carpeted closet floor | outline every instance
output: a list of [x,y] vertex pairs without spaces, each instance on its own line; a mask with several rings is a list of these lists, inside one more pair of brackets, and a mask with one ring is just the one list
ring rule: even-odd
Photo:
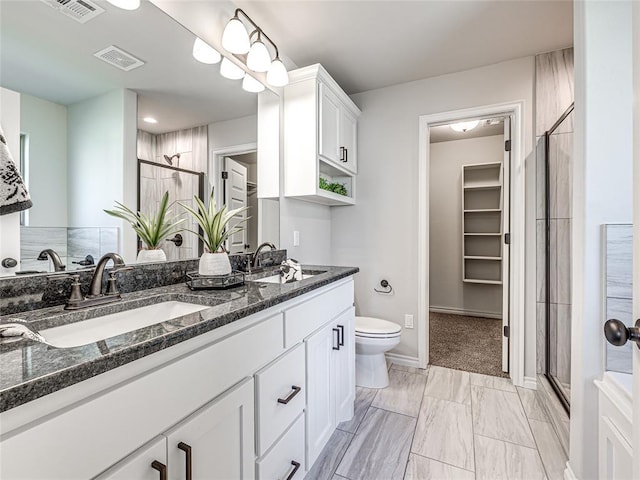
[[502,320],[430,312],[429,333],[429,363],[433,365],[471,372],[503,377],[509,376],[501,370],[502,356]]

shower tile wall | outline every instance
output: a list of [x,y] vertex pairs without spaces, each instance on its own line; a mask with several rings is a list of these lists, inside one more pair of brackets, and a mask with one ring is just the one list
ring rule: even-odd
[[[603,226],[605,238],[605,261],[606,315],[607,319],[617,318],[628,326],[632,326],[633,322],[632,308],[633,254],[633,225],[607,225]],[[632,373],[632,342],[628,342],[622,347],[615,347],[605,341],[606,351],[606,369],[626,373]]]
[[[140,175],[140,211],[155,211],[164,192],[168,190],[170,202],[176,201],[192,204],[194,196],[198,194],[199,176],[162,167],[169,166],[163,155],[171,157],[178,153],[181,157],[172,159],[172,166],[197,172],[207,172],[207,164],[208,136],[207,125],[179,131],[156,135],[140,131],[138,133],[138,158],[158,163],[158,167],[146,164],[141,164]],[[162,247],[166,254],[168,260],[174,260],[194,258],[198,256],[198,239],[194,234],[185,231],[181,233],[185,242],[179,248],[170,242],[163,242]],[[197,226],[189,215],[176,205],[173,209],[174,214],[186,220],[182,223],[182,228],[197,231]]]
[[[537,291],[537,373],[545,373],[545,340],[546,334],[545,313],[546,289],[545,266],[545,134],[573,102],[574,97],[573,66],[573,48],[536,55],[536,203]],[[571,158],[573,122],[572,114],[556,132],[554,143],[551,147],[554,153],[553,158],[560,159],[557,164],[551,166],[551,240],[559,247],[551,249],[556,258],[551,258],[552,271],[551,302],[557,305],[570,305],[570,278],[571,186]],[[570,314],[570,308],[556,308],[551,310],[559,313],[563,316]]]

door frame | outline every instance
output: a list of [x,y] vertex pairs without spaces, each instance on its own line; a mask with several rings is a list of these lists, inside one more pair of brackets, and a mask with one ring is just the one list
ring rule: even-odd
[[[234,145],[213,149],[210,150],[208,170],[209,180],[209,189],[214,186],[214,179],[220,180],[223,169],[224,157],[231,156],[240,155],[248,153],[257,152],[258,149],[257,142]],[[215,194],[216,205],[222,205],[224,201],[221,189],[218,189]]]
[[429,216],[430,126],[477,117],[505,115],[511,117],[511,143],[510,220],[511,224],[509,306],[510,331],[509,348],[509,375],[515,385],[524,386],[525,288],[525,181],[524,100],[483,106],[419,116],[418,217],[418,318],[417,326],[418,344],[418,363],[420,368],[427,368],[429,352],[429,330],[428,326],[429,300]]

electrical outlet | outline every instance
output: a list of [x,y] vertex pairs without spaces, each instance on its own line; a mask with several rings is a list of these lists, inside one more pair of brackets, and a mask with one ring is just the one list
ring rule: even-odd
[[405,314],[405,328],[408,329],[413,329],[414,327],[414,322],[413,315],[411,314]]
[[293,246],[299,246],[300,244],[300,232],[298,231],[294,231],[293,234]]

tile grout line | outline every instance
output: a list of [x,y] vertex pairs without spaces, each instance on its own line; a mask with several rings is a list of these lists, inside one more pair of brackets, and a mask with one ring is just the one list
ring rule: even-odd
[[[538,442],[531,426],[530,419],[526,414],[525,410],[525,417],[535,445],[536,445],[536,451],[537,453],[543,468],[543,470],[547,479],[551,478],[547,467],[542,457],[539,446]],[[518,397],[524,412],[524,406],[521,397],[518,391]]]
[[469,407],[471,411],[471,415],[472,439],[472,445],[474,468],[474,478],[477,480],[478,476],[478,471],[476,458],[475,445],[475,425],[474,427],[475,422],[473,404],[474,404],[472,391],[471,384],[471,379],[469,379],[469,392],[470,402]]
[[412,451],[413,444],[414,442],[421,410],[424,399],[429,376],[431,372],[431,369],[428,369],[425,378],[425,383],[423,391],[420,397],[420,405],[416,419],[413,433],[409,447],[409,450],[403,473],[403,479],[406,477],[408,465],[411,456],[413,452]]
[[412,452],[413,455],[416,456],[433,461],[447,465],[453,467],[457,469],[463,470],[470,473],[473,473],[475,477],[475,472],[459,466],[458,465],[454,465],[445,461],[426,456],[421,454]]

